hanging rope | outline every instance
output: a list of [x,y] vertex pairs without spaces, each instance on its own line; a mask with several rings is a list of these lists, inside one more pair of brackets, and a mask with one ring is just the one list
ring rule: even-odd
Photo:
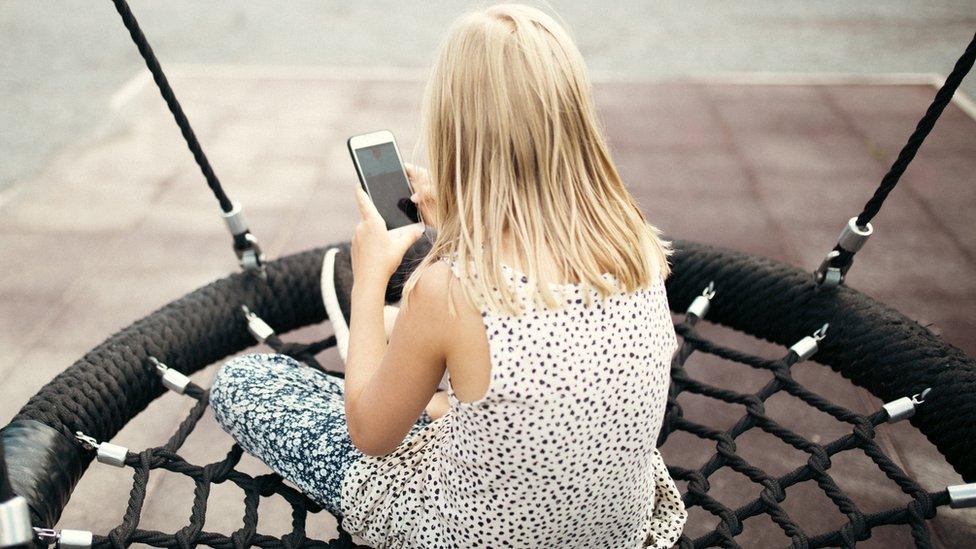
[[199,142],[179,102],[152,49],[140,28],[138,23],[125,0],[112,0],[122,20],[153,78],[166,104],[173,116],[189,148],[207,183],[220,205],[221,210],[226,213],[232,212],[233,204],[224,191],[221,184]]
[[962,81],[976,62],[976,34],[972,40],[937,93],[933,101],[884,177],[874,194],[865,205],[862,211],[857,217],[857,226],[864,227],[877,215],[888,195],[895,187],[922,144],[951,100]]
[[263,272],[264,257],[256,239],[250,232],[240,207],[231,201],[226,194],[182,108],[164,72],[130,8],[125,0],[112,0],[122,20],[153,78],[184,139],[207,183],[218,202],[224,219],[233,237],[235,251],[243,268]]
[[842,232],[838,242],[815,273],[815,280],[819,285],[834,286],[841,284],[853,261],[854,256],[874,230],[869,223],[879,212],[889,194],[895,187],[948,104],[949,104],[962,81],[976,62],[976,34],[972,40],[935,96],[931,104],[895,160],[881,181],[873,196],[868,200],[860,214],[850,220]]

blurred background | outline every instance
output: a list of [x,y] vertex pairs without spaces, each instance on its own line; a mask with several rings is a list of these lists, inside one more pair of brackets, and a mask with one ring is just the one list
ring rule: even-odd
[[[734,71],[865,74],[886,73],[946,73],[972,34],[976,5],[972,0],[922,1],[823,2],[752,0],[734,2],[694,1],[624,1],[601,5],[587,1],[558,1],[549,3],[569,26],[593,73],[630,79]],[[427,68],[443,31],[458,14],[480,3],[459,1],[404,2],[383,0],[356,2],[301,0],[282,6],[274,2],[219,0],[204,3],[185,0],[158,2],[136,0],[131,4],[164,65],[177,63],[258,67]],[[0,188],[32,174],[51,153],[104,116],[115,92],[139,70],[141,62],[110,3],[81,0],[5,0],[0,6],[0,95],[3,99]],[[976,85],[971,79],[962,86],[972,95]]]
[[[814,270],[847,220],[860,211],[976,29],[976,1],[804,2],[800,1],[648,1],[546,3],[564,19],[591,69],[597,103],[618,165],[649,219],[670,236],[719,244]],[[0,11],[0,422],[4,425],[41,386],[106,337],[166,303],[238,268],[219,211],[110,1],[2,0]],[[348,136],[382,128],[394,131],[408,159],[415,144],[424,73],[447,26],[465,10],[487,4],[470,2],[194,1],[132,1],[131,5],[230,196],[243,204],[253,230],[271,258],[349,238],[357,216],[352,194],[357,180],[344,145]],[[874,223],[876,233],[855,261],[848,284],[902,311],[972,356],[976,354],[976,112],[976,77],[970,76]],[[118,524],[129,487],[128,472],[92,466],[62,519],[62,525],[104,532]],[[886,450],[931,490],[961,481],[930,444],[905,422],[882,435]],[[170,530],[185,523],[194,484],[183,477],[154,475],[142,526]],[[133,449],[160,444],[179,422],[190,403],[166,394],[118,436]],[[896,501],[900,493],[868,460],[843,463],[851,478],[837,481],[869,509]],[[851,408],[870,413],[880,402],[820,365],[799,367],[804,382]],[[786,400],[769,402],[769,411],[806,436],[832,437],[848,428],[821,422]],[[940,547],[964,546],[976,526],[972,513],[941,510],[933,528]],[[207,529],[232,531],[240,526],[240,493],[216,486]],[[199,462],[221,458],[230,442],[209,419],[191,438],[188,460]],[[815,489],[803,497],[820,498],[821,513],[802,513],[813,531],[843,524],[843,516]],[[262,532],[286,531],[288,508],[271,503],[262,509]],[[668,462],[698,459],[706,452],[679,438],[663,449]],[[742,414],[689,398],[685,414],[734,418]],[[748,538],[758,545],[784,544],[781,532],[750,522]],[[783,350],[716,329],[712,336],[774,356]],[[878,532],[868,543],[883,547],[907,545],[907,528]],[[733,500],[745,491],[740,480],[716,476],[712,490]],[[752,460],[780,460],[768,441],[751,440]],[[707,360],[694,368],[717,383],[730,377]],[[715,517],[699,516],[689,523],[689,535],[713,528]],[[329,332],[319,325],[295,335],[306,340]],[[309,527],[328,536],[334,524],[326,520]],[[215,371],[209,367],[194,377],[205,386]],[[732,381],[762,383],[745,372]]]

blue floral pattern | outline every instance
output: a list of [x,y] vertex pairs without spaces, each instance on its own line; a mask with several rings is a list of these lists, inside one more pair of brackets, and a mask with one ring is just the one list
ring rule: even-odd
[[[295,485],[337,518],[341,518],[340,503],[342,482],[349,467],[364,456],[349,439],[344,406],[343,380],[306,366],[287,356],[275,354],[247,354],[229,361],[222,366],[214,380],[211,390],[211,407],[221,428],[232,436],[244,450],[260,459],[277,473]],[[408,436],[412,436],[430,421],[425,412]]]

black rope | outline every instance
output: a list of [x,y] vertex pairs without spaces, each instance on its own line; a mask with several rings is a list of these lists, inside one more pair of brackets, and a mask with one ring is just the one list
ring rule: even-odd
[[[927,521],[934,517],[938,508],[949,504],[947,490],[928,492],[886,455],[875,439],[876,429],[889,418],[883,409],[867,416],[842,407],[809,390],[793,378],[790,369],[799,359],[792,351],[779,359],[767,359],[720,345],[700,336],[695,328],[698,318],[690,315],[674,326],[683,343],[672,361],[672,383],[668,399],[668,410],[658,443],[659,447],[677,430],[715,442],[716,451],[698,470],[668,465],[672,478],[688,482],[683,499],[688,510],[699,507],[720,520],[712,531],[692,540],[686,533],[679,540],[679,547],[739,547],[744,521],[763,514],[790,540],[790,547],[811,548],[834,546],[850,547],[871,537],[874,528],[891,525],[908,525],[916,547],[933,547]],[[95,548],[118,548],[137,543],[160,547],[189,547],[201,545],[228,549],[252,545],[273,548],[321,547],[330,548],[357,547],[340,525],[338,538],[327,541],[308,539],[305,530],[308,515],[322,511],[320,506],[273,474],[252,476],[236,470],[244,451],[236,443],[222,460],[202,466],[187,462],[178,452],[208,407],[210,393],[192,382],[184,393],[198,401],[165,445],[126,455],[125,465],[134,470],[133,486],[121,523],[106,535],[94,535]],[[861,450],[911,500],[882,511],[865,514],[831,477],[831,456],[854,450]],[[138,528],[151,473],[160,469],[192,478],[195,488],[188,524],[173,534]],[[813,442],[765,415],[765,401],[783,391],[851,426],[849,433],[829,442]],[[771,380],[757,392],[749,394],[714,386],[693,378],[685,368],[686,363],[697,351],[774,374]],[[803,482],[814,482],[847,520],[833,532],[807,532],[783,506],[789,488]],[[748,462],[737,452],[736,439],[752,429],[760,429],[809,456],[806,463],[777,477]],[[204,530],[208,500],[212,485],[227,482],[237,485],[244,494],[244,511],[240,528],[229,535]],[[686,419],[676,399],[682,391],[744,406],[746,412],[731,428],[721,430]],[[756,498],[732,509],[710,494],[709,477],[727,466],[762,487]],[[279,538],[258,532],[258,506],[262,497],[281,496],[292,508],[292,531]],[[284,342],[276,336],[265,341],[276,351],[286,353],[325,371],[314,359],[314,355],[335,345],[335,336],[308,344]]]
[[[857,216],[855,223],[860,230],[865,231],[873,218],[877,215],[888,196],[898,183],[925,140],[949,103],[976,60],[976,34],[972,39],[938,92],[905,144],[881,181],[874,193]],[[819,285],[826,280],[827,270],[831,268],[839,271],[839,279],[833,283],[842,283],[854,260],[854,254],[858,252],[844,249],[839,241],[815,274],[815,279]]]
[[275,352],[289,356],[314,368],[334,377],[344,378],[344,373],[332,371],[328,370],[321,365],[315,357],[319,353],[336,345],[336,339],[334,335],[319,341],[307,344],[301,343],[284,342],[276,335],[272,335],[266,339],[265,344],[272,348]]
[[220,205],[221,210],[226,213],[231,212],[234,206],[225,193],[200,144],[153,51],[125,0],[112,0],[122,20],[145,62],[160,92],[175,120],[189,148],[207,183]]
[[[871,537],[871,530],[879,526],[904,524],[910,527],[916,547],[929,548],[932,544],[926,521],[935,516],[937,507],[949,504],[947,490],[928,492],[886,455],[875,440],[875,429],[889,418],[883,409],[866,416],[844,408],[809,390],[793,378],[790,369],[798,358],[792,351],[778,361],[763,358],[717,344],[699,335],[695,329],[696,317],[688,316],[685,321],[675,325],[675,332],[682,337],[682,344],[672,361],[672,385],[669,393],[667,414],[658,444],[662,445],[677,430],[716,442],[716,452],[699,470],[668,466],[673,478],[689,482],[683,499],[688,509],[698,506],[719,519],[719,524],[709,533],[692,540],[685,534],[678,542],[681,547],[739,547],[735,539],[743,530],[743,521],[765,513],[791,541],[791,547],[809,548],[835,546],[848,547]],[[829,473],[832,455],[860,448],[882,472],[912,498],[908,503],[880,512],[865,514],[836,483]],[[765,414],[764,402],[782,390],[851,426],[851,433],[826,443],[813,442],[783,426]],[[799,482],[814,481],[849,522],[834,531],[810,535],[780,505],[786,498],[786,490]],[[685,367],[686,362],[696,351],[709,354],[754,368],[772,372],[773,378],[756,393],[748,394],[713,386],[691,377]],[[748,462],[736,452],[736,439],[755,427],[810,455],[807,463],[782,476],[774,477]],[[745,414],[728,430],[719,430],[684,418],[677,396],[683,392],[698,394],[722,401],[745,406]],[[729,467],[763,487],[759,496],[735,509],[729,508],[710,495],[709,477],[724,467]]]
[[[201,545],[228,549],[251,546],[275,548],[318,547],[333,548],[357,548],[348,533],[341,532],[338,538],[328,541],[307,538],[305,527],[308,514],[322,512],[322,507],[286,483],[276,473],[252,476],[235,469],[243,455],[241,447],[235,444],[222,460],[202,466],[189,463],[177,453],[201,418],[209,403],[209,392],[192,383],[187,388],[186,394],[198,402],[165,445],[127,454],[124,464],[134,470],[133,485],[121,523],[107,534],[93,536],[93,548],[119,548],[139,543],[160,547],[190,547]],[[195,483],[194,497],[188,524],[173,534],[138,528],[147,495],[150,476],[153,470],[162,470],[190,477]],[[241,528],[229,535],[204,531],[208,501],[212,485],[226,482],[237,485],[244,493],[244,511]],[[275,495],[282,497],[292,508],[292,531],[281,538],[259,533],[257,529],[259,499]]]
[[933,101],[909,138],[872,197],[865,205],[863,210],[857,217],[857,226],[864,228],[879,211],[888,195],[894,188],[946,107],[950,102],[957,89],[976,61],[976,34],[937,93]]

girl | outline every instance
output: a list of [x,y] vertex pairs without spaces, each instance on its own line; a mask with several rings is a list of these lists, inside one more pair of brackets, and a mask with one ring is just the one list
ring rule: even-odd
[[[423,216],[438,229],[433,247],[405,284],[402,305],[388,340],[384,332],[384,293],[391,276],[421,232],[415,226],[388,231],[368,196],[359,189],[356,197],[362,219],[351,244],[353,282],[345,383],[277,355],[250,355],[225,363],[214,382],[211,399],[217,420],[240,444],[342,519],[343,527],[376,547],[670,547],[677,541],[688,514],[655,444],[665,411],[671,357],[677,346],[665,291],[670,247],[646,221],[621,181],[599,131],[583,60],[563,27],[537,9],[503,4],[459,18],[442,45],[425,93],[424,124],[430,171],[407,167]],[[445,370],[450,380],[446,393],[436,392]]]

